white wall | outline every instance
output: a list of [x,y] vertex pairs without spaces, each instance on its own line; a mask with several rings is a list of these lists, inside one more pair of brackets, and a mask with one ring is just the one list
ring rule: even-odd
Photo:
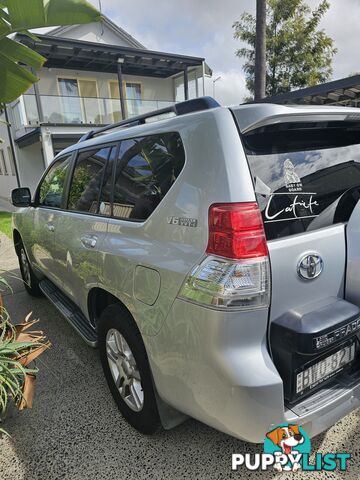
[[134,47],[134,44],[127,40],[126,35],[121,36],[102,23],[95,23],[80,25],[73,27],[67,31],[60,34],[59,37],[64,38],[76,39],[77,40],[115,45],[129,47]]
[[21,181],[21,185],[24,186],[29,187],[32,194],[44,170],[44,163],[42,151],[40,142],[36,142],[35,144],[31,145],[21,148],[21,149],[17,147],[16,150],[20,174]]
[[[11,199],[10,198],[11,190],[17,187],[17,182],[15,174],[15,167],[10,156],[12,151],[9,151],[10,145],[9,139],[7,131],[7,127],[1,122],[5,122],[4,113],[0,117],[0,138],[3,142],[0,145],[0,153],[2,151],[8,174],[6,176],[3,171],[0,174],[0,198],[7,200]],[[2,163],[1,165],[1,171],[3,168]]]
[[[37,73],[40,79],[38,83],[40,95],[59,95],[57,77],[84,78],[97,79],[99,94],[99,98],[110,98],[109,83],[110,80],[117,81],[117,75],[108,73],[78,71],[66,69],[52,69],[44,68]],[[174,101],[173,78],[162,79],[146,77],[123,75],[124,82],[129,81],[140,82],[142,85],[142,95],[144,100],[157,100]]]

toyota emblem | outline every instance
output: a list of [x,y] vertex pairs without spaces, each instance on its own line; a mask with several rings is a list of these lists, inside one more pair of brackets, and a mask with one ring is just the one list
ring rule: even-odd
[[317,278],[321,273],[323,269],[323,260],[318,254],[312,253],[302,257],[298,264],[297,268],[297,272],[300,278],[307,280],[311,280]]

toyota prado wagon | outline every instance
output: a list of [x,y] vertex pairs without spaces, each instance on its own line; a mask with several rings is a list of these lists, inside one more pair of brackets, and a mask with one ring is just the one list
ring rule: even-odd
[[311,436],[318,434],[360,405],[359,338],[360,334],[360,110],[342,107],[291,107],[264,103],[224,108],[207,96],[131,119],[88,133],[75,145],[58,154],[41,179],[35,193],[24,187],[13,191],[13,204],[19,208],[13,217],[13,238],[26,288],[31,295],[45,294],[89,345],[98,346],[104,374],[118,408],[132,426],[149,435],[161,425],[168,430],[190,416],[232,436],[251,442],[263,442],[264,434],[275,425],[287,422],[302,425]]

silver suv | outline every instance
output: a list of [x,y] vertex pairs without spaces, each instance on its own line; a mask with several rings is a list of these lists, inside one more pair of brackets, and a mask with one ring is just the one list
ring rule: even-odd
[[116,124],[88,134],[80,142],[60,153],[45,172],[32,198],[27,188],[13,190],[13,204],[21,208],[13,215],[14,242],[27,292],[33,295],[45,294],[89,345],[99,347],[102,365],[111,392],[122,414],[136,429],[152,434],[161,424],[168,429],[190,416],[226,433],[251,442],[261,442],[270,427],[285,422],[300,424],[313,437],[360,405],[359,337],[360,332],[360,114],[358,109],[335,107],[293,107],[262,103],[222,109],[212,98],[204,97]]

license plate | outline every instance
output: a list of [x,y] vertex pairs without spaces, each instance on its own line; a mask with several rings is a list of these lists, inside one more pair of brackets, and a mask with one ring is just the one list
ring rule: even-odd
[[346,365],[354,360],[356,351],[356,346],[354,342],[352,345],[343,348],[301,372],[296,375],[296,393],[298,394],[302,393],[306,390],[311,389],[328,379],[341,370]]

